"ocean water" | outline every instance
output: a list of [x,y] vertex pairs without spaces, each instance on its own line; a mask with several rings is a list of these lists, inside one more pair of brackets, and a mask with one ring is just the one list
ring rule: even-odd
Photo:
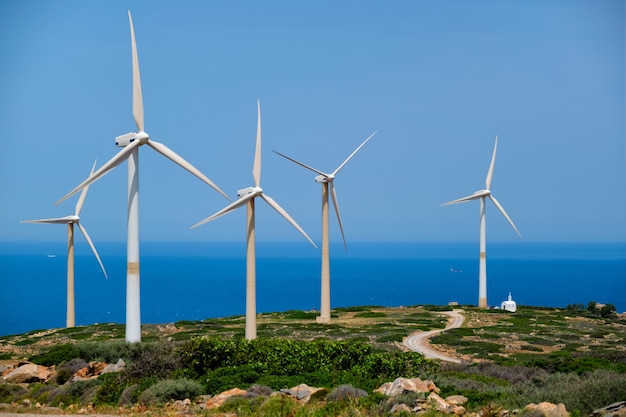
[[[422,304],[444,305],[451,301],[475,305],[478,297],[478,243],[350,243],[346,253],[341,243],[331,243],[331,308],[362,305],[403,306]],[[626,311],[626,243],[517,243],[489,243],[487,249],[488,303],[497,307],[510,293],[518,305],[564,307],[569,304],[593,301],[614,304],[620,313]],[[141,323],[165,323],[245,314],[245,243],[167,243],[141,242]],[[66,262],[66,242],[38,243],[0,243],[0,336],[65,326]],[[320,309],[320,252],[305,243],[277,243],[257,242],[257,312]],[[110,279],[105,279],[87,244],[77,240],[75,262],[76,324],[81,325],[100,323],[125,323],[125,280],[126,248],[124,242],[97,244]]]

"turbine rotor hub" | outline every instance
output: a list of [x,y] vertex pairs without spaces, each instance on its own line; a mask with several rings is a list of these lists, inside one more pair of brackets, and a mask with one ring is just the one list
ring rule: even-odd
[[149,138],[149,136],[145,131],[141,131],[136,134],[137,140],[138,140],[142,143],[146,143]]

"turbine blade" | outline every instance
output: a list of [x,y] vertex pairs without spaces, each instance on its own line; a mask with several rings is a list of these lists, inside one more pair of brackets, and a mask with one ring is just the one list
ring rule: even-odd
[[336,175],[351,158],[377,133],[377,131],[375,131],[356,148],[348,157],[333,173],[333,175]]
[[[85,200],[89,186],[85,186],[87,187],[84,187],[82,192],[77,203],[75,210],[75,215],[78,216],[81,210]],[[90,173],[90,176],[93,175],[95,168],[97,160],[95,160]]]
[[101,268],[106,279],[108,279],[108,276],[106,272],[103,264],[94,245],[87,232],[85,228],[79,222],[77,223],[81,231],[92,250],[101,267]]
[[23,220],[19,222],[21,223],[46,224],[66,224],[76,220],[77,219],[73,216],[67,216],[69,217],[55,218],[40,219],[34,220]]
[[230,201],[232,200],[216,185],[196,168],[188,162],[165,145],[161,143],[152,140],[148,140],[147,144],[158,152],[174,162],[194,175],[217,191]]
[[450,205],[461,203],[477,199],[485,195],[481,193],[477,193],[479,194],[475,194],[451,201],[441,204],[441,206],[445,206]]
[[490,166],[486,179],[486,189],[489,190],[490,188],[495,162],[497,146],[498,141],[498,137],[496,136],[493,153],[491,161]]
[[132,58],[133,80],[133,114],[138,131],[143,132],[144,130],[144,113],[142,95],[137,49],[134,29],[131,14],[129,9],[128,14],[130,25],[131,36]]
[[502,206],[492,195],[488,195],[491,200],[496,206],[508,221],[514,229],[517,234],[518,234],[521,239],[523,237],[522,236],[515,225]]
[[309,166],[296,160],[276,151],[272,151],[275,153],[299,165],[325,177],[328,177],[328,174],[325,173]]
[[131,152],[140,145],[140,141],[136,140],[124,148],[100,168],[77,186],[71,191],[55,203],[53,205],[57,205],[74,195],[84,187],[89,185],[105,175],[115,167],[128,158]]
[[253,168],[253,176],[256,187],[260,187],[261,175],[261,122],[260,101],[257,101],[258,109],[257,131],[255,152]]
[[252,193],[244,196],[220,210],[212,215],[197,223],[189,228],[192,229],[211,221],[216,219],[246,204],[248,201],[256,196],[256,194]]
[[264,194],[259,195],[273,208],[280,214],[296,228],[316,249],[317,247],[311,239],[306,233],[296,222],[277,202],[270,197]]
[[334,186],[333,182],[329,183],[331,195],[333,202],[333,206],[334,206],[338,221],[344,244],[344,248],[347,252],[347,246],[345,238],[344,232],[340,215],[336,193],[336,190]]

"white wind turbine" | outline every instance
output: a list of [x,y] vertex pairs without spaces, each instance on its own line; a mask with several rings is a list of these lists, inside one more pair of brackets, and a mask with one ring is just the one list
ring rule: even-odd
[[58,204],[103,176],[124,161],[128,159],[128,192],[127,255],[126,322],[126,342],[141,342],[140,296],[139,243],[139,189],[138,178],[139,172],[138,161],[138,148],[143,145],[147,145],[182,167],[209,185],[230,200],[230,198],[202,173],[188,162],[166,146],[150,139],[148,134],[144,131],[144,115],[138,58],[134,30],[130,10],[128,14],[130,25],[132,53],[133,83],[133,115],[138,131],[125,134],[116,138],[116,145],[124,148],[98,170],[81,183],[56,203]]
[[257,101],[258,113],[256,145],[253,168],[253,177],[255,186],[238,190],[238,199],[221,210],[192,226],[194,228],[216,219],[246,204],[247,244],[246,261],[246,315],[245,338],[251,340],[257,338],[256,325],[256,266],[255,243],[255,198],[260,197],[288,221],[315,247],[317,247],[307,234],[283,208],[274,200],[263,192],[260,186],[261,178],[261,122],[260,103]]
[[[85,200],[89,188],[88,186],[83,189],[76,205],[74,215],[71,215],[59,218],[53,218],[21,221],[21,223],[67,224],[68,228],[67,261],[67,290],[66,327],[75,327],[75,306],[74,283],[74,223],[78,226],[92,250],[104,274],[105,278],[108,278],[106,271],[96,249],[85,228],[81,225],[79,215]],[[97,162],[94,162],[91,172],[93,174]]]
[[329,323],[331,319],[330,310],[330,272],[329,249],[329,225],[328,200],[329,190],[331,195],[345,248],[346,248],[346,243],[339,210],[335,188],[333,183],[337,174],[344,166],[377,132],[375,131],[353,151],[336,170],[329,174],[316,169],[276,151],[273,152],[301,166],[319,174],[315,177],[315,181],[322,184],[322,249],[321,272],[321,301],[320,316],[316,317],[317,322],[322,323]]
[[485,204],[485,198],[488,197],[494,204],[508,221],[519,236],[522,237],[520,233],[515,225],[502,206],[491,193],[490,188],[495,162],[498,139],[497,135],[496,138],[491,162],[486,179],[486,189],[477,191],[472,195],[468,196],[442,204],[443,206],[466,202],[471,200],[480,199],[480,249],[479,272],[479,308],[487,308],[487,287],[486,264],[486,227]]

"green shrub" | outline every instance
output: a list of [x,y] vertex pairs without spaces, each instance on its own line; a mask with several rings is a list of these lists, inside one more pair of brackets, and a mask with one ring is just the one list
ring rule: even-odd
[[274,417],[289,416],[293,415],[300,406],[300,404],[295,400],[291,398],[282,396],[273,396],[268,398],[259,406],[258,413],[254,415],[261,417]]
[[87,381],[81,381],[63,385],[51,390],[48,395],[49,406],[57,406],[61,403],[67,404],[82,404],[81,398],[85,393],[90,392],[90,390],[98,385],[98,380],[91,380]]
[[70,380],[73,376],[69,369],[59,369],[57,372],[56,383],[60,385],[62,385],[66,382]]
[[616,316],[617,312],[615,305],[611,304],[607,304],[603,306],[602,306],[600,310],[600,316],[603,318],[612,318]]
[[235,387],[241,388],[257,383],[279,389],[294,386],[304,382],[310,385],[329,388],[344,383],[350,383],[366,389],[372,389],[383,382],[401,376],[410,377],[431,371],[436,367],[435,363],[414,352],[396,353],[374,352],[369,344],[361,342],[322,339],[309,342],[279,339],[257,339],[250,341],[239,339],[202,338],[192,340],[184,345],[181,354],[184,358],[184,365],[188,370],[187,375],[192,375],[198,378],[204,376],[203,383],[208,393],[215,393]]
[[142,343],[138,344],[134,344],[126,367],[126,371],[130,379],[155,378],[163,379],[170,378],[177,372],[182,370],[183,364],[181,356],[175,345],[170,343]]
[[29,358],[30,362],[41,365],[46,366],[59,365],[60,363],[69,361],[80,357],[80,354],[77,348],[72,344],[60,344],[52,347],[45,352],[33,356]]
[[335,388],[326,396],[326,401],[343,401],[356,399],[364,397],[367,397],[368,393],[361,389],[356,388],[349,384],[345,384]]
[[100,375],[97,380],[99,385],[99,390],[94,402],[98,404],[116,405],[120,402],[120,398],[128,383],[126,376],[123,372],[119,372],[115,373],[108,373]]
[[[243,388],[247,387],[259,381],[262,374],[252,365],[243,365],[236,367],[232,366],[222,367],[208,373],[208,374],[204,380],[204,390],[209,393],[214,394],[236,387]],[[266,381],[263,382],[265,385]]]
[[192,399],[199,395],[202,391],[202,387],[199,382],[187,379],[176,379],[174,380],[165,380],[158,382],[149,388],[140,395],[139,400],[146,405],[152,405],[161,404],[171,400],[177,400]]
[[139,388],[140,388],[138,384],[134,384],[124,388],[121,394],[118,403],[119,406],[130,406],[134,404],[138,401],[139,395]]
[[261,397],[250,400],[241,396],[233,396],[228,399],[220,408],[219,406],[219,411],[223,413],[235,413],[238,417],[257,416],[259,415],[259,408],[265,399]]
[[28,389],[25,388],[19,385],[8,383],[0,383],[0,403],[9,403],[17,401],[25,397],[28,393]]
[[30,384],[29,388],[30,392],[29,391],[28,397],[42,404],[48,403],[49,392],[53,390],[54,386],[46,384],[34,383],[35,384]]
[[537,403],[545,401],[557,404],[562,402],[568,411],[574,414],[588,415],[595,409],[603,407],[626,398],[626,375],[604,370],[598,370],[580,376],[574,373],[560,373],[548,374],[539,378],[535,378],[517,386],[517,390],[506,398],[506,405],[511,408],[522,407],[531,402]]
[[127,361],[133,356],[132,351],[137,349],[144,344],[143,343],[129,344],[123,341],[95,342],[87,342],[83,341],[76,344],[76,348],[79,352],[79,356],[76,356],[86,361],[98,361],[110,363],[115,363],[120,357]]

